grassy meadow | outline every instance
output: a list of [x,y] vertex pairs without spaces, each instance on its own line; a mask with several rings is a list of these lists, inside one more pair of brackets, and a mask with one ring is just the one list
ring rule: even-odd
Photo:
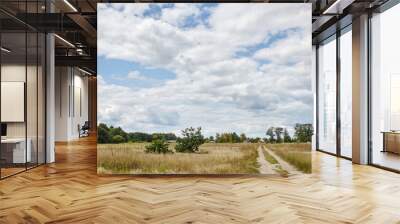
[[305,173],[311,173],[312,168],[311,153],[311,144],[309,143],[289,143],[285,144],[266,144],[266,147],[271,150],[277,155],[284,160],[296,168],[296,169]]
[[256,174],[289,176],[290,174],[311,173],[311,144],[298,142],[311,142],[312,124],[295,124],[295,139],[290,136],[286,128],[278,127],[268,127],[266,134],[270,138],[249,137],[244,133],[228,132],[216,133],[215,136],[203,137],[202,127],[189,127],[182,130],[180,137],[171,132],[164,133],[126,132],[120,127],[100,123],[98,127],[97,138],[97,166],[99,174]]
[[[198,153],[175,153],[163,154],[145,153],[145,146],[150,143],[123,143],[121,144],[97,144],[98,172],[100,174],[255,174],[259,173],[257,159],[258,155],[257,148],[260,144],[252,143],[206,143],[201,145]],[[170,150],[174,151],[175,143],[169,145]]]

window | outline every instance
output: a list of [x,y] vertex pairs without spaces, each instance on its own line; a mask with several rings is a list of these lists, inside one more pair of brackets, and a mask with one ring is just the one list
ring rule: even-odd
[[332,153],[336,153],[336,83],[336,44],[335,35],[331,38],[325,43],[321,44],[318,49],[318,111],[318,144],[319,149],[328,152]]
[[341,145],[340,150],[341,156],[352,158],[352,37],[351,26],[342,31],[340,38],[340,123],[341,121],[340,130],[340,139]]
[[400,66],[398,54],[400,51],[400,34],[398,31],[398,21],[400,21],[400,5],[397,5],[379,14],[375,14],[371,19],[372,48],[371,51],[372,64],[371,83],[371,109],[370,114],[372,123],[371,126],[372,149],[371,154],[372,163],[381,166],[393,169],[400,170],[400,105],[399,101],[400,97]]
[[[0,60],[1,102],[0,106],[1,118],[1,132],[2,137],[0,147],[0,178],[4,178],[11,175],[18,173],[45,163],[45,57],[45,35],[5,14],[0,13],[1,20],[5,20],[0,25],[0,39],[1,55]],[[44,2],[42,1],[36,1],[34,2],[19,2],[18,7],[18,13],[39,13]],[[0,5],[8,4],[12,3],[1,2]]]

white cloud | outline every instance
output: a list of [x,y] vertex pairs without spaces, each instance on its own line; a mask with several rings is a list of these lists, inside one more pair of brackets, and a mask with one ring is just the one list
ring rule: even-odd
[[199,15],[200,11],[200,9],[194,4],[175,4],[175,7],[166,8],[162,11],[161,20],[175,26],[183,26],[185,21],[188,17],[193,16],[195,17]]
[[139,73],[141,72],[136,71],[132,71],[128,73],[126,77],[126,79],[135,80],[145,80],[148,78],[143,75]]
[[311,32],[306,32],[303,30],[297,31],[288,32],[288,37],[273,43],[271,47],[262,49],[258,51],[254,54],[254,58],[258,60],[267,60],[272,62],[275,64],[289,64],[298,62],[306,60],[311,60],[311,56],[310,39]]
[[[99,50],[98,54],[103,57],[135,62],[143,66],[169,70],[176,74],[176,78],[168,81],[159,86],[143,88],[138,91],[128,86],[117,85],[100,77],[99,86],[99,121],[110,122],[133,131],[174,131],[178,133],[182,127],[202,125],[207,135],[217,131],[230,131],[245,132],[251,135],[263,135],[267,126],[291,126],[298,122],[312,122],[311,65],[311,15],[308,4],[221,4],[216,7],[200,8],[193,4],[180,4],[173,8],[164,8],[160,18],[142,16],[145,10],[149,9],[148,4],[122,4],[117,7],[110,7],[100,4],[98,20],[99,34],[98,46]],[[258,50],[251,55],[237,58],[236,53],[248,47],[254,47],[271,41],[271,45]],[[182,27],[188,17],[194,16],[198,21],[205,9],[211,16],[205,21],[199,21],[194,27]],[[141,80],[147,78],[136,71],[127,74],[126,79]],[[276,34],[287,34],[276,40]],[[129,5],[129,9],[124,9],[122,5]],[[139,5],[140,9],[135,9],[134,5]]]

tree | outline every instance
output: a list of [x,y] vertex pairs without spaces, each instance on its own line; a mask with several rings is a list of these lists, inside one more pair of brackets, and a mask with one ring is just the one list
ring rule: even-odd
[[270,143],[274,143],[275,141],[275,128],[273,127],[269,127],[267,130],[266,134],[268,137]]
[[283,132],[283,141],[286,143],[288,143],[292,141],[291,137],[288,132],[286,128],[285,128]]
[[297,123],[295,126],[295,132],[294,136],[297,142],[311,142],[312,137],[313,133],[313,129],[312,124],[303,124]]
[[240,138],[238,134],[235,132],[234,132],[230,135],[232,135],[232,143],[236,143],[240,142]]
[[216,142],[221,143],[235,143],[242,142],[241,138],[237,133],[233,132],[231,133],[217,133],[216,138]]
[[167,141],[173,140],[172,141],[177,139],[176,135],[173,133],[153,133],[152,135],[152,139],[160,139],[162,138],[166,140]]
[[128,134],[120,127],[115,128],[112,126],[111,125],[109,129],[109,133],[112,139],[114,135],[115,136],[117,135],[121,136],[123,138],[123,142],[127,142],[128,138]]
[[111,141],[111,139],[109,133],[109,129],[106,124],[102,123],[101,122],[98,126],[97,131],[97,135],[98,143],[102,143],[102,144],[106,143],[110,143]]
[[193,153],[199,151],[199,146],[205,142],[204,136],[201,133],[201,126],[196,129],[192,127],[189,128],[184,129],[186,130],[182,130],[182,138],[178,138],[176,143],[175,150],[178,152]]
[[247,140],[251,143],[259,143],[261,140],[261,138],[257,137],[255,138],[248,138]]
[[244,134],[246,133],[241,133],[240,136],[240,142],[245,142],[247,139],[246,135]]
[[112,143],[116,143],[117,144],[125,142],[125,139],[120,135],[116,135],[112,136]]
[[173,153],[170,149],[169,151],[169,146],[167,142],[162,138],[157,139],[153,140],[151,144],[145,147],[146,148],[145,152],[148,153],[156,153],[160,154],[162,153],[164,154],[169,153]]
[[282,143],[283,139],[282,136],[283,132],[283,128],[281,127],[276,127],[275,130],[276,142],[278,143]]
[[[100,123],[98,126],[98,143],[114,143],[119,142],[117,143],[126,142],[152,142],[152,140],[159,139],[163,139],[167,141],[174,140],[178,139],[174,133],[155,133],[151,134],[140,132],[132,132],[128,133],[124,131],[121,127],[113,127],[112,125],[108,126],[104,123]],[[113,136],[119,136],[117,137],[113,138],[115,137]],[[122,136],[122,141],[121,139]]]
[[139,132],[134,132],[132,133],[128,133],[128,141],[135,142],[151,142],[153,139],[152,135],[150,134]]
[[220,134],[218,133],[216,133],[215,142],[220,143]]
[[209,139],[209,141],[212,141],[210,142],[214,141],[214,136],[210,136]]

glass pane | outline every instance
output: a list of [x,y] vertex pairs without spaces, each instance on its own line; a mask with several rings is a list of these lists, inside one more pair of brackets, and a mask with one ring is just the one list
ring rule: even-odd
[[31,151],[26,149],[26,135],[25,102],[26,80],[26,35],[24,31],[19,33],[1,33],[1,40],[2,48],[7,50],[1,50],[2,58],[1,65],[1,122],[2,126],[1,147],[1,155],[2,177],[8,176],[16,173],[25,170],[26,162],[30,162],[31,156]]
[[[30,168],[36,166],[38,158],[37,135],[38,129],[37,118],[38,110],[37,112],[38,94],[37,82],[38,78],[38,66],[37,68],[38,60],[38,37],[37,33],[33,30],[27,30],[27,78],[26,82],[27,90],[26,97],[27,97],[26,101],[27,107],[26,106],[27,114],[27,150],[30,151],[30,160],[28,160],[27,167]],[[31,2],[27,2],[26,13],[38,13],[38,5],[36,1]]]
[[332,153],[336,153],[336,42],[334,38],[326,44],[321,45],[318,49],[318,61],[319,65],[318,70],[319,80],[318,78],[319,86],[318,84],[319,92],[319,101],[318,105],[319,113],[319,149],[325,151]]
[[37,47],[38,43],[38,37],[36,32],[28,32],[27,35],[27,54],[28,52],[27,59],[27,92],[26,96],[27,106],[26,111],[27,109],[27,149],[31,152],[27,154],[31,157],[28,161],[28,168],[33,167],[37,165],[37,160],[38,156],[37,151],[37,134],[38,130],[37,109],[38,87],[37,89],[38,71],[38,66],[37,68],[38,59],[37,55],[38,51]]
[[380,14],[375,15],[372,19],[372,67],[372,108],[371,114],[372,118],[372,163],[393,169],[400,170],[400,107],[399,103],[400,95],[400,64],[398,58],[398,52],[400,52],[400,34],[395,27],[398,27],[398,21],[400,21],[400,5],[397,5],[392,8]]
[[[316,100],[317,100],[316,87],[317,83],[315,82],[317,81],[316,77],[317,73],[316,58],[317,52],[316,47],[314,44],[312,47],[312,73],[311,77],[312,83],[313,101],[313,123],[314,131],[317,119],[316,112],[317,110],[316,105],[317,107]],[[312,150],[316,150],[316,135],[315,130],[312,137]]]
[[[1,49],[1,95],[1,106],[2,138],[0,146],[0,166],[2,178],[45,162],[45,102],[45,77],[44,73],[45,57],[45,35],[30,29],[21,21],[15,20],[5,14],[0,12]],[[45,0],[38,1],[1,1],[0,6],[4,9],[15,14],[20,13],[43,13],[45,9]]]
[[341,68],[340,76],[340,105],[341,135],[341,155],[347,157],[352,158],[352,35],[351,30],[342,35],[340,38],[340,70]]

